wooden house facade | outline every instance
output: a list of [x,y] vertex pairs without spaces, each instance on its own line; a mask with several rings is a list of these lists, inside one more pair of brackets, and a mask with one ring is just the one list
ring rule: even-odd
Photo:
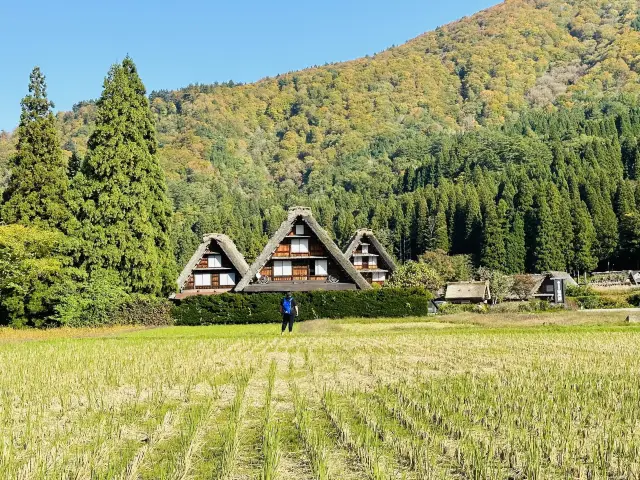
[[251,292],[268,292],[367,289],[371,287],[344,256],[329,236],[313,217],[310,209],[303,207],[295,207],[290,210],[287,218],[270,240],[263,251],[237,286],[236,291]]
[[371,284],[383,285],[396,268],[396,264],[391,256],[377,238],[372,230],[368,229],[358,229],[343,253],[353,266]]
[[202,242],[178,278],[178,292],[174,298],[179,299],[194,295],[208,295],[234,291],[238,283],[246,273],[249,268],[248,264],[231,239],[225,234],[205,234]]

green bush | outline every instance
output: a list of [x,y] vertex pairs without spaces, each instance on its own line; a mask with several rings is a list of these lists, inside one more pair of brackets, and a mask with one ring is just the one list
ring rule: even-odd
[[574,297],[579,307],[586,309],[603,309],[624,308],[631,307],[627,301],[604,296],[592,295]]
[[627,297],[627,301],[630,305],[638,307],[640,307],[640,292],[635,292]]
[[[299,320],[323,318],[365,317],[398,317],[427,315],[427,309],[432,296],[424,289],[412,289],[406,290],[386,288],[366,291],[339,291],[335,292],[319,291],[294,293],[294,297],[299,306]],[[278,293],[262,293],[258,294],[227,294],[190,297],[179,302],[171,311],[177,325],[189,325],[267,323],[280,322],[279,304],[284,295]]]
[[170,314],[171,305],[168,300],[145,295],[128,293],[114,272],[100,271],[94,273],[90,279],[77,284],[75,289],[71,289],[64,295],[56,306],[56,321],[63,325],[74,327],[141,324],[146,325],[163,325],[173,323]]
[[454,314],[467,312],[484,313],[488,307],[486,305],[462,304],[442,303],[438,309],[438,313],[444,315]]
[[524,313],[550,312],[552,311],[563,310],[566,308],[562,305],[557,305],[553,304],[548,301],[544,300],[529,300],[531,301],[520,303],[518,306],[518,311]]

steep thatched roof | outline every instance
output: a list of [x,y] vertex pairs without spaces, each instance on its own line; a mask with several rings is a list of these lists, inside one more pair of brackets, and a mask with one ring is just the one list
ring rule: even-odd
[[312,215],[311,209],[307,207],[294,207],[289,210],[287,219],[285,219],[255,261],[250,267],[247,273],[236,286],[236,291],[241,291],[249,285],[251,281],[270,259],[279,245],[292,229],[296,221],[301,220],[307,224],[327,250],[333,259],[361,290],[371,289],[371,286],[345,257],[327,233],[317,222]]
[[353,253],[363,242],[363,238],[366,238],[373,246],[380,256],[390,272],[394,272],[397,267],[393,259],[382,244],[378,241],[372,229],[358,229],[356,232],[344,252],[345,256],[350,259]]
[[227,235],[216,233],[211,233],[203,236],[202,242],[186,265],[178,278],[178,291],[181,291],[189,276],[205,253],[207,249],[212,241],[216,243],[222,251],[228,258],[241,277],[244,277],[249,268],[249,266],[243,256],[238,250],[234,243]]
[[489,281],[473,281],[471,282],[452,282],[447,284],[445,296],[445,300],[449,301],[452,300],[469,300],[478,299],[485,300],[490,298]]

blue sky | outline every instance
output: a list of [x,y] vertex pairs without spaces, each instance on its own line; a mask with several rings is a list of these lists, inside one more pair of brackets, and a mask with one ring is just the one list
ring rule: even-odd
[[110,66],[129,54],[136,63],[148,91],[183,87],[191,83],[210,83],[229,80],[249,82],[268,76],[330,62],[347,60],[378,52],[394,44],[398,45],[424,32],[495,4],[497,0],[452,0],[444,2],[436,0],[326,0],[314,2],[296,0],[264,1],[249,0],[220,2],[196,0],[189,2],[134,0],[112,0],[108,2],[76,1],[15,1],[3,0],[0,5],[0,43],[3,47],[0,75],[0,130],[12,130],[19,120],[20,100],[26,93],[29,74],[34,65],[39,65],[47,77],[49,97],[59,110],[69,110],[75,102],[99,97],[104,78]]

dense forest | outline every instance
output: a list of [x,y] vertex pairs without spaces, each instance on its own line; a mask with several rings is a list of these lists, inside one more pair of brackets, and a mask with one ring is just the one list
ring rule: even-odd
[[[549,269],[583,271],[598,268],[639,268],[640,254],[640,102],[640,12],[634,0],[511,0],[370,57],[290,73],[248,84],[193,85],[177,91],[156,91],[149,94],[150,108],[157,131],[157,157],[164,172],[173,209],[169,239],[178,265],[184,265],[204,233],[219,231],[229,234],[251,261],[293,204],[308,205],[341,245],[358,227],[371,226],[401,260],[414,259],[426,251],[436,249],[470,254],[476,264],[509,272],[538,271]],[[97,158],[89,140],[101,118],[95,101],[85,101],[55,117],[70,180]],[[8,162],[15,148],[16,134],[0,134],[0,186],[9,185]]]

